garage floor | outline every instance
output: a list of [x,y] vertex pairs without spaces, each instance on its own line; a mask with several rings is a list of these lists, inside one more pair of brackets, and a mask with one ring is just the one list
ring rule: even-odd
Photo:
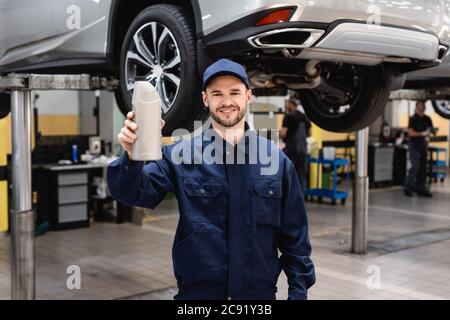
[[[400,188],[379,189],[370,191],[369,236],[370,252],[364,256],[353,255],[349,253],[351,241],[351,201],[344,206],[312,203],[307,204],[313,253],[312,258],[316,265],[317,283],[309,292],[309,299],[450,299],[450,274],[447,269],[450,264],[450,182],[433,184],[434,199],[405,198]],[[90,228],[47,233],[36,238],[37,276],[37,299],[171,299],[175,293],[175,280],[172,272],[171,247],[177,220],[177,206],[175,200],[166,200],[146,220],[143,227],[131,224],[119,225],[111,223],[95,223]],[[10,299],[9,257],[9,237],[0,238],[0,299]],[[71,264],[81,267],[81,290],[67,290],[66,285],[67,276],[66,270]],[[381,289],[368,289],[367,280],[370,275],[366,270],[370,265],[381,270]],[[282,273],[278,287],[278,299],[287,298],[286,279]]]

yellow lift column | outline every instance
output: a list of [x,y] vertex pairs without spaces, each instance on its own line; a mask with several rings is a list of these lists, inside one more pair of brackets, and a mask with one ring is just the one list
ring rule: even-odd
[[8,217],[8,187],[6,178],[7,168],[7,155],[10,150],[10,115],[0,120],[0,233],[8,232],[9,228]]

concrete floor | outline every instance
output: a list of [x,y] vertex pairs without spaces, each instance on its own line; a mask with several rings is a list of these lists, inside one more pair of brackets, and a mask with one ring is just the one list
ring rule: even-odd
[[[351,242],[351,201],[344,206],[312,203],[307,204],[313,253],[312,258],[316,267],[317,282],[309,291],[309,299],[450,299],[450,218],[450,182],[433,184],[434,199],[404,197],[401,188],[378,189],[370,191],[369,235],[369,253],[365,255],[353,255],[349,253]],[[142,227],[132,224],[95,223],[90,228],[47,233],[36,238],[37,278],[37,299],[171,299],[176,292],[171,259],[171,247],[178,216],[175,200],[166,200],[146,218]],[[10,299],[9,237],[2,237],[0,241],[0,299]],[[69,275],[65,272],[70,265],[79,266],[81,271],[81,290],[68,290],[65,284]],[[369,289],[367,283],[373,269],[380,270],[381,289]],[[278,299],[287,299],[287,280],[282,273],[278,285]]]

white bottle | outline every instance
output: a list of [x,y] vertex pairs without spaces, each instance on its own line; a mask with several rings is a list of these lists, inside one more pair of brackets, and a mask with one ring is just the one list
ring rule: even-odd
[[134,120],[137,125],[136,134],[138,138],[132,146],[131,160],[141,161],[158,160],[162,158],[161,147],[161,100],[156,90],[149,82],[143,81],[137,81],[135,83],[132,101],[132,107],[134,114]]

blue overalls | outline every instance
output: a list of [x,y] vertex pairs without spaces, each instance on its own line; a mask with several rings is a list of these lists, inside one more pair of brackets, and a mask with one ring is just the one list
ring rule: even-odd
[[[114,198],[127,205],[154,208],[161,202],[167,192],[171,192],[177,197],[180,215],[172,251],[174,273],[180,290],[174,299],[275,299],[277,279],[282,269],[286,273],[289,286],[289,299],[307,299],[307,289],[315,283],[314,267],[310,258],[311,248],[308,236],[307,216],[305,211],[304,202],[296,172],[292,162],[271,141],[257,135],[249,129],[247,122],[245,137],[234,147],[216,134],[211,140],[205,139],[206,132],[194,138],[163,147],[163,159],[146,163],[129,160],[125,152],[108,166],[108,186]],[[254,160],[253,153],[264,151],[270,156],[277,155],[278,165],[264,174],[262,169],[270,167],[265,158]],[[214,158],[226,161],[200,162],[210,150]],[[243,156],[237,162],[238,154]],[[221,145],[226,148],[213,148]]]

